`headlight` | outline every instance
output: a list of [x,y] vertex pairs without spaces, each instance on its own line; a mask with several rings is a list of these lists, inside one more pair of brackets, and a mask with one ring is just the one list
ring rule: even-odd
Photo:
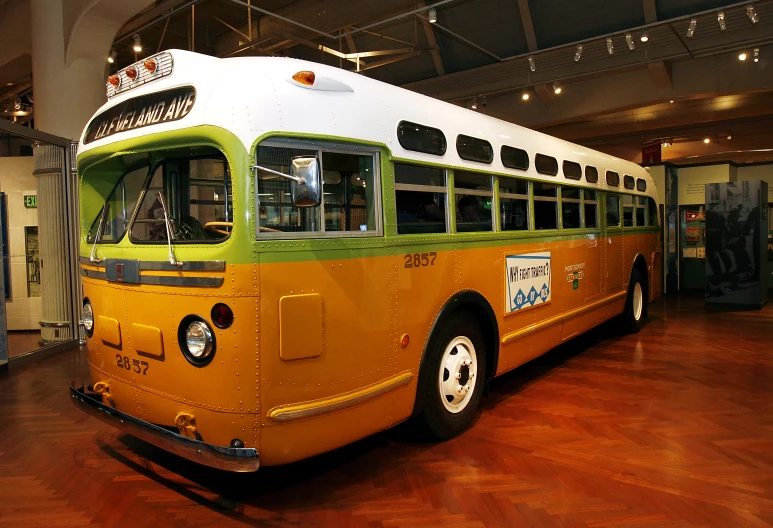
[[83,306],[83,322],[86,333],[90,338],[93,334],[94,324],[94,319],[93,310],[91,305],[88,299],[85,299]]
[[182,351],[188,361],[196,366],[203,366],[209,363],[214,355],[215,347],[215,337],[211,328],[207,322],[198,316],[191,315],[184,318],[181,323],[178,332],[178,340]]

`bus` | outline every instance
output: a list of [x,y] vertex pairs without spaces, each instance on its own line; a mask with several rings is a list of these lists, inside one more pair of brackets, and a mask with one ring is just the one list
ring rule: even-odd
[[259,466],[284,464],[332,450],[410,419],[438,440],[456,436],[472,424],[487,382],[615,316],[630,332],[639,329],[649,304],[660,295],[661,258],[656,189],[647,171],[635,164],[345,70],[316,63],[273,57],[218,58],[171,49],[139,61],[108,77],[106,101],[83,130],[77,154],[80,199],[80,266],[90,382],[73,381],[69,392],[76,406],[121,430],[190,460],[230,471],[256,471]]

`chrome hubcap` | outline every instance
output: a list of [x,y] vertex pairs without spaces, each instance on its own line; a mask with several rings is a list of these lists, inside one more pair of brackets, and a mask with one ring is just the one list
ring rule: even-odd
[[438,380],[441,399],[446,410],[453,413],[458,413],[465,409],[473,395],[478,375],[477,368],[477,359],[475,349],[471,341],[466,336],[459,336],[451,341],[446,348],[441,360]]
[[643,294],[640,282],[636,282],[633,293],[633,313],[635,321],[639,321],[642,315],[643,307]]

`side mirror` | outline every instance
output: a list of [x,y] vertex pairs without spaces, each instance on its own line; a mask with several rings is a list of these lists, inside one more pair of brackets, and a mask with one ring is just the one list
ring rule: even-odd
[[291,182],[291,197],[293,205],[297,207],[312,207],[319,206],[321,201],[321,177],[318,159],[314,156],[301,156],[293,159],[291,163],[291,173],[294,178]]

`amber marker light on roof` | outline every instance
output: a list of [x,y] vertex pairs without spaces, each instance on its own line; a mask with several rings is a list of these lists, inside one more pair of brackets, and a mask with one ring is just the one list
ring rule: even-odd
[[309,86],[313,86],[315,82],[315,76],[314,72],[310,71],[300,71],[295,74],[292,77],[293,80],[301,84]]
[[144,61],[144,66],[151,74],[155,72],[157,68],[157,64],[155,60],[152,59],[148,59]]
[[136,68],[132,66],[132,67],[127,68],[125,71],[126,76],[133,81],[137,78],[138,74],[138,72]]
[[115,74],[108,77],[108,82],[113,86],[117,88],[120,84],[121,83],[120,76],[116,74]]

